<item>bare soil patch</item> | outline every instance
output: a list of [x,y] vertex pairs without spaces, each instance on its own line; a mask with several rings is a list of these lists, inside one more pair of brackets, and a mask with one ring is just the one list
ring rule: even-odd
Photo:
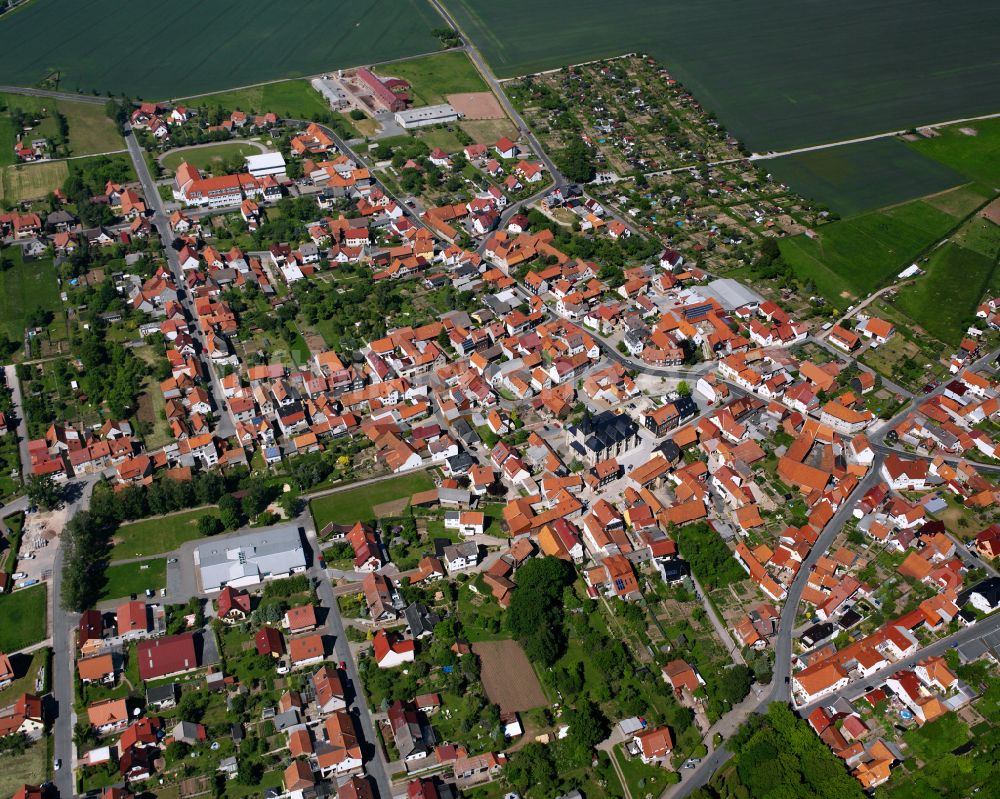
[[505,119],[505,114],[499,102],[491,92],[472,92],[470,93],[459,93],[447,95],[448,103],[468,119],[476,120],[491,119]]
[[547,704],[546,698],[530,663],[519,644],[511,639],[502,641],[480,642],[473,644],[473,650],[481,660],[481,675],[484,688],[490,701],[499,706],[502,713],[527,711]]

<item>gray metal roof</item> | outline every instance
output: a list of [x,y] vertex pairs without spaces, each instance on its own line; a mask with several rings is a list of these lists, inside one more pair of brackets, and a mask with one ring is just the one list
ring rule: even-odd
[[198,560],[204,591],[218,590],[226,584],[251,584],[262,580],[269,576],[305,569],[307,564],[301,536],[297,525],[287,525],[250,532],[206,543],[198,547]]
[[744,305],[764,302],[763,298],[751,289],[732,278],[720,278],[706,285],[697,287],[697,292],[707,298],[715,298],[727,311]]

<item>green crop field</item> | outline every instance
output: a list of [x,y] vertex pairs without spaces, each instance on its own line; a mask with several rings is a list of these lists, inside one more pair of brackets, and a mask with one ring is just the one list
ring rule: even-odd
[[[939,129],[940,135],[934,138],[920,140],[909,145],[913,149],[954,169],[970,178],[981,182],[996,191],[1000,191],[1000,119],[991,119],[962,124]],[[965,131],[974,131],[976,135],[969,135]]]
[[313,500],[310,504],[315,523],[318,530],[330,522],[341,524],[351,524],[360,520],[371,520],[375,515],[373,508],[381,504],[410,498],[413,494],[433,488],[434,484],[431,475],[427,472],[416,472],[353,489],[347,490]]
[[179,103],[195,107],[220,108],[227,110],[241,110],[247,113],[260,114],[272,112],[283,118],[304,119],[311,119],[318,114],[326,114],[330,112],[330,107],[326,100],[305,80],[289,80],[264,84],[243,89],[221,92],[180,99]]
[[433,52],[441,46],[430,30],[441,25],[440,17],[425,0],[299,0],[278,3],[267,0],[182,0],[167,4],[149,0],[136,0],[124,5],[116,0],[38,0],[0,22],[0,72],[6,83],[33,86],[58,71],[61,89],[121,93],[154,100],[324,72],[337,68]]
[[983,22],[996,11],[991,0],[972,0],[959,4],[928,0],[845,0],[835,3],[776,0],[764,4],[739,0],[625,0],[612,4],[598,0],[507,0],[443,0],[465,31],[470,35],[498,74],[508,77],[629,52],[645,52],[661,60],[734,132],[755,150],[785,149],[997,111],[1000,106],[1000,70],[996,70],[996,28]]
[[228,142],[204,147],[187,148],[169,153],[163,158],[162,163],[165,168],[175,171],[182,161],[187,161],[200,170],[210,169],[214,164],[219,164],[235,157],[242,157],[262,153],[261,148],[251,144],[235,142]]
[[985,201],[983,194],[970,187],[963,187],[929,199],[915,201],[884,210],[868,213],[819,227],[816,240],[802,235],[780,241],[781,255],[801,280],[812,280],[816,292],[824,296],[836,307],[844,307],[854,300],[885,284],[929,247],[942,238],[964,218]]
[[109,556],[112,561],[165,553],[176,549],[186,542],[202,537],[198,529],[198,521],[205,516],[219,517],[216,508],[203,508],[158,518],[147,519],[120,526],[115,533],[115,544]]
[[967,328],[976,322],[975,311],[984,295],[994,280],[1000,246],[1000,227],[978,216],[950,240],[932,253],[924,266],[926,273],[911,284],[899,290],[895,305],[921,325],[928,333],[949,344],[956,345],[961,341]]
[[14,265],[0,272],[0,331],[13,341],[23,341],[25,316],[36,308],[56,312],[60,307],[59,291],[56,277],[58,272],[51,259],[41,259],[25,262],[22,258],[20,248],[14,247],[3,250],[2,257],[11,259]]
[[845,217],[908,201],[949,189],[969,181],[964,175],[943,164],[925,157],[896,139],[881,139],[799,154],[760,162],[776,178],[793,187],[798,194],[822,202]]
[[387,65],[376,70],[380,77],[393,77],[405,79],[410,83],[411,89],[410,93],[415,105],[429,105],[444,102],[447,94],[490,91],[470,59],[464,52],[448,52]]
[[12,653],[43,640],[47,634],[47,590],[44,583],[0,596],[0,618],[4,618],[4,622],[0,627],[0,652]]

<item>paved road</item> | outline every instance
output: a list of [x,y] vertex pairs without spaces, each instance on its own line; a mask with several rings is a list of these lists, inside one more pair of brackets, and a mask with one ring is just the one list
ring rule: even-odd
[[540,159],[553,177],[557,185],[565,185],[565,180],[540,143],[510,101],[496,77],[468,36],[445,7],[439,0],[430,0],[431,4],[449,26],[455,30],[463,43],[463,47],[509,117],[518,128],[521,136],[530,146],[535,156]]
[[15,432],[18,438],[18,442],[21,465],[20,471],[22,482],[26,480],[31,470],[31,462],[28,450],[28,435],[26,417],[23,408],[23,401],[20,383],[17,377],[16,366],[7,364],[4,368],[6,383],[11,391],[12,402],[15,415],[18,421]]
[[957,632],[920,649],[915,653],[875,672],[862,680],[854,680],[843,688],[807,705],[797,708],[799,715],[805,717],[818,706],[828,706],[841,697],[856,698],[865,692],[864,685],[876,686],[899,670],[910,668],[925,658],[942,655],[949,650],[962,646],[1000,629],[1000,612],[969,627],[964,627]]
[[318,565],[319,548],[313,530],[307,528],[307,539],[314,552],[313,563],[310,574],[317,584],[317,594],[322,606],[328,610],[326,625],[329,633],[334,637],[333,659],[345,662],[347,676],[354,688],[355,694],[354,708],[368,746],[370,757],[365,764],[366,771],[374,779],[381,799],[390,799],[393,795],[390,779],[375,730],[374,722],[366,698],[363,693],[361,679],[346,636],[343,622],[330,581]]
[[106,104],[109,98],[91,95],[87,95],[74,93],[13,86],[0,86],[0,92],[17,94],[27,96],[57,99],[61,99],[102,105]]
[[789,701],[791,668],[792,640],[798,608],[802,594],[812,570],[820,558],[824,556],[847,521],[852,517],[853,511],[861,497],[880,480],[881,456],[877,456],[867,475],[843,503],[824,529],[794,578],[782,607],[778,633],[774,641],[775,661],[770,700]]
[[[62,607],[62,571],[64,552],[63,544],[60,539],[53,564],[50,588],[52,642],[54,653],[50,682],[57,709],[57,715],[52,730],[54,742],[54,757],[62,761],[62,768],[54,774],[54,782],[61,797],[74,797],[73,775],[75,766],[73,738],[75,719],[73,708],[73,692],[75,684],[74,665],[74,641],[73,636],[78,620],[77,614],[66,612]],[[71,484],[78,492],[68,507],[69,518],[88,507],[93,487],[100,475],[92,475]]]
[[195,325],[194,339],[199,342],[203,368],[210,379],[206,386],[216,413],[216,435],[226,438],[235,434],[235,427],[224,401],[225,395],[218,375],[206,355],[206,342],[200,326],[191,295],[184,287],[184,280],[177,253],[170,245],[174,237],[169,225],[169,220],[160,197],[157,185],[150,172],[144,156],[144,152],[132,134],[130,126],[126,125],[126,142],[148,206],[153,212],[152,220],[162,240],[170,269],[178,286],[178,295],[190,321]]
[[290,119],[286,122],[291,122],[305,127],[309,124],[316,124],[334,143],[341,152],[349,157],[359,165],[368,169],[374,184],[380,188],[386,196],[395,201],[405,214],[417,227],[427,229],[428,227],[420,216],[418,212],[406,204],[403,199],[394,194],[385,184],[379,181],[375,173],[374,164],[359,154],[341,137],[331,128],[323,124],[302,120],[294,120]]

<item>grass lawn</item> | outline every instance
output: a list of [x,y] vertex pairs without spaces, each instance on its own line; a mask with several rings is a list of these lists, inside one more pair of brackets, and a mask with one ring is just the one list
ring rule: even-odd
[[58,110],[67,117],[69,128],[69,145],[72,156],[97,154],[125,148],[125,143],[116,123],[105,114],[104,106],[99,104],[67,101],[58,101]]
[[[5,707],[14,703],[19,696],[24,693],[36,693],[36,682],[40,672],[51,659],[51,650],[44,647],[33,652],[30,656],[30,662],[26,671],[9,686],[0,692],[0,707]],[[51,669],[49,669],[46,681],[51,681]],[[19,670],[18,663],[14,662],[15,673]],[[20,657],[29,658],[25,655]]]
[[872,212],[822,226],[817,230],[818,238],[814,239],[801,235],[779,241],[782,255],[800,279],[812,281],[816,291],[837,307],[844,307],[857,297],[865,295],[889,281],[929,247],[942,238],[966,215],[983,203],[985,197],[972,187],[964,187],[940,196],[948,203],[949,211],[943,210],[935,200],[919,200],[884,210]]
[[977,216],[967,224],[952,237],[951,241],[965,248],[991,258],[995,257],[1000,247],[1000,227],[981,216]]
[[10,205],[18,202],[44,199],[49,193],[62,186],[70,172],[65,161],[42,161],[33,163],[4,167],[2,175],[2,182],[0,182],[0,199]]
[[176,549],[184,543],[201,537],[198,528],[198,523],[201,518],[207,516],[218,516],[218,510],[213,507],[179,513],[164,517],[143,520],[120,526],[115,534],[115,545],[110,554],[111,561],[141,557],[169,552]]
[[439,147],[447,153],[453,153],[461,151],[463,146],[453,131],[446,128],[429,128],[421,131],[417,137],[424,141],[432,151],[435,147]]
[[163,166],[171,171],[175,171],[182,161],[187,161],[200,170],[208,170],[214,165],[233,158],[259,154],[262,150],[257,146],[252,144],[240,142],[227,142],[210,146],[202,147],[186,148],[167,154],[162,161]]
[[908,747],[908,752],[926,763],[949,752],[965,743],[968,738],[968,728],[955,713],[948,713],[920,727],[907,731],[903,737]]
[[0,570],[7,572],[13,571],[14,561],[19,550],[24,522],[24,512],[19,512],[3,518],[3,525],[12,532],[8,539],[0,561]]
[[59,317],[60,302],[56,268],[52,260],[46,258],[25,262],[22,257],[20,248],[14,247],[3,252],[4,256],[13,260],[13,266],[5,271],[0,272],[0,328],[12,341],[19,342],[23,340],[25,315],[38,308],[52,311]]
[[629,793],[632,797],[643,797],[649,794],[656,796],[663,792],[666,787],[679,781],[676,773],[660,767],[644,764],[639,757],[627,758],[623,750],[623,744],[617,744],[613,750],[613,755],[619,766],[626,782]]
[[329,104],[319,93],[315,91],[307,80],[289,80],[242,89],[188,98],[184,102],[195,107],[204,106],[209,108],[220,107],[226,110],[241,110],[248,113],[259,114],[272,112],[281,117],[288,117],[298,119],[310,119],[317,114],[330,112]]
[[788,156],[763,162],[763,166],[778,179],[794,188],[797,193],[819,201],[845,216],[849,216],[915,199],[951,188],[968,181],[963,175],[949,167],[929,159],[895,139],[881,139],[846,146]]
[[404,475],[365,486],[340,492],[310,501],[310,506],[317,530],[322,529],[327,523],[350,524],[360,520],[369,520],[374,518],[374,507],[384,503],[409,497],[418,492],[428,490],[434,486],[433,480],[428,472],[418,472],[413,474]]
[[385,78],[390,77],[401,78],[410,83],[412,100],[415,106],[436,104],[446,102],[446,95],[460,93],[490,91],[475,66],[465,52],[457,51],[438,54],[385,65],[376,70],[379,76]]
[[[51,137],[57,133],[58,126],[53,112],[62,113],[66,118],[69,131],[68,138],[69,155],[87,155],[125,148],[124,141],[115,122],[106,116],[103,104],[99,104],[10,94],[0,94],[0,105],[12,110],[20,110],[37,114],[41,117],[39,126],[28,134],[28,138]],[[3,121],[10,119],[3,113],[0,117],[0,146],[4,152],[0,159],[0,164],[15,163],[12,154],[8,154],[13,145],[13,129],[8,134]]]
[[100,599],[104,600],[125,598],[133,594],[142,595],[148,588],[157,591],[166,585],[166,558],[156,558],[133,563],[108,566],[106,570],[106,582]]
[[[992,187],[1000,186],[1000,119],[989,119],[939,129],[940,136],[909,143],[911,148],[958,171],[971,178]],[[974,129],[977,135],[971,136],[961,131]]]
[[20,462],[19,449],[15,435],[11,433],[0,438],[0,500],[5,502],[8,498],[23,493],[23,486],[19,477],[12,476],[15,470],[20,471]]
[[[59,88],[107,91],[152,100],[217,91],[284,78],[297,78],[355,65],[434,52],[441,46],[430,30],[441,25],[441,19],[425,0],[393,0],[389,2],[334,0],[298,0],[292,14],[284,4],[260,0],[216,0],[209,4],[186,0],[178,8],[149,0],[135,0],[124,15],[118,0],[92,0],[86,4],[71,0],[41,0],[8,17],[0,28],[0,73],[8,83],[30,86],[58,74]],[[157,33],[157,40],[164,43],[184,41],[184,46],[149,46],[149,37],[129,35],[138,26]]]
[[458,124],[475,142],[491,145],[505,136],[513,140],[517,140],[519,133],[516,126],[506,118],[496,120],[464,120]]
[[47,590],[44,583],[0,596],[0,617],[5,621],[0,627],[0,652],[10,653],[22,649],[46,638],[47,632]]
[[896,302],[897,307],[916,321],[932,335],[949,344],[958,345],[969,326],[975,322],[975,311],[993,276],[996,266],[996,246],[991,257],[949,241],[932,253],[926,265],[927,274],[917,279],[915,283],[900,290]]
[[164,402],[161,390],[158,383],[152,376],[148,376],[145,382],[145,390],[139,395],[137,408],[135,416],[137,420],[150,425],[150,432],[144,436],[144,442],[147,450],[153,450],[174,440],[168,422],[160,416],[159,410],[163,408]]
[[48,773],[47,748],[44,740],[30,746],[23,754],[16,755],[8,753],[4,753],[4,767],[0,771],[0,795],[11,796],[24,784],[38,785],[46,781]]

